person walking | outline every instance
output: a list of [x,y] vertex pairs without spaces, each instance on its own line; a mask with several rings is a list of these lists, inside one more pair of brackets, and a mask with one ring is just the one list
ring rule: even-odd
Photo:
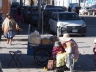
[[12,15],[9,11],[6,15],[6,17],[2,24],[2,30],[4,33],[4,37],[7,38],[7,44],[10,44],[11,45],[13,37],[15,36],[15,30],[19,30],[22,31],[21,27],[20,29],[19,27],[15,20],[13,19],[11,15]]

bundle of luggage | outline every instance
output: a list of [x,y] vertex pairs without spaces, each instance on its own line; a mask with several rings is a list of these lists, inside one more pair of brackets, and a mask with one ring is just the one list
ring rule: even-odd
[[29,43],[36,44],[44,44],[45,45],[54,44],[54,42],[59,40],[57,36],[49,35],[48,34],[40,35],[38,31],[34,30],[36,31],[32,32],[29,36]]

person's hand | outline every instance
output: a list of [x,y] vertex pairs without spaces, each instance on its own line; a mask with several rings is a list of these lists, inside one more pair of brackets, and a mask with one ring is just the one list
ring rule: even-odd
[[63,52],[61,51],[60,51],[56,54],[61,54]]
[[19,31],[23,31],[23,29],[19,28]]

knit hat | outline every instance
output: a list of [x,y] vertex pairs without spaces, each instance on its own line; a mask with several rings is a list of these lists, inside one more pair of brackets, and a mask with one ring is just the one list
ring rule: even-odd
[[58,41],[55,41],[55,45],[53,46],[60,46],[62,44]]

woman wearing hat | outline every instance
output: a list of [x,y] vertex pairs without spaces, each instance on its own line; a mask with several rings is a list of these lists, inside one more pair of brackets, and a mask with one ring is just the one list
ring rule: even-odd
[[11,44],[12,42],[12,40],[15,35],[15,30],[23,30],[20,28],[19,27],[15,20],[11,17],[11,13],[9,11],[6,15],[6,17],[2,24],[2,29],[4,33],[4,37],[7,38],[7,44]]
[[[62,41],[62,47],[65,43],[66,45],[66,46],[65,50],[68,55],[67,54],[66,62],[66,66],[71,69],[69,70],[72,72],[74,67],[74,63],[75,61],[76,63],[79,57],[79,54],[78,47],[77,43],[71,38],[70,37],[68,33],[65,33],[62,38],[60,38],[61,43]],[[73,60],[74,62],[72,62]]]
[[51,59],[57,60],[56,59],[56,55],[61,52],[61,53],[65,51],[64,50],[61,44],[61,42],[57,41],[55,41],[54,47],[53,47]]

